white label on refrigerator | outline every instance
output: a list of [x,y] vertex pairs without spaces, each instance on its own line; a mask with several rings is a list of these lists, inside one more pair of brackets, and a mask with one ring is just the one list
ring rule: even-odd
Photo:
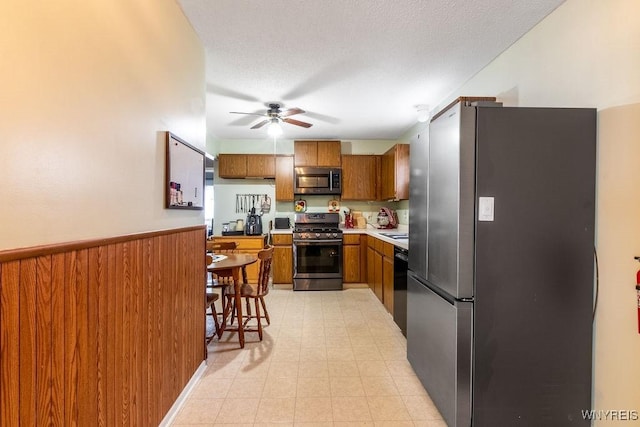
[[494,221],[494,197],[479,197],[478,221]]

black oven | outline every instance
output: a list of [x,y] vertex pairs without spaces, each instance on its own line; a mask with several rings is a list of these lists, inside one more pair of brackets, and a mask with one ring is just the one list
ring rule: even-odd
[[332,239],[330,240],[293,240],[293,246],[294,268],[294,290],[338,290],[342,289],[342,239],[336,240]]
[[294,290],[343,290],[342,280],[343,276],[343,260],[342,233],[338,226],[339,217],[337,213],[308,213],[306,214],[296,214],[296,221],[293,236],[293,286]]

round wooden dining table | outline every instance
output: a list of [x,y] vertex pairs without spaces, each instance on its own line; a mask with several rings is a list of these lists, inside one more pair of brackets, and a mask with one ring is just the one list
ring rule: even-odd
[[[246,266],[254,263],[258,260],[256,255],[237,253],[235,254],[225,254],[226,258],[213,262],[207,266],[207,270],[215,274],[225,275],[229,275],[233,277],[233,284],[235,291],[235,313],[238,324],[237,329],[241,348],[244,348],[244,327],[242,319],[241,285],[246,283]],[[227,329],[227,314],[225,309],[223,312],[223,321],[221,325],[221,331],[219,335]],[[242,283],[240,279],[242,276]]]

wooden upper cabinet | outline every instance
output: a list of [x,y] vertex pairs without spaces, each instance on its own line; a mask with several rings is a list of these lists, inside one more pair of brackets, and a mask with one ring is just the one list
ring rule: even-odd
[[341,167],[341,141],[318,141],[317,150],[317,166],[322,167]]
[[311,167],[341,167],[341,141],[294,141],[294,163],[296,167],[306,166]]
[[218,154],[218,175],[222,178],[240,179],[249,178],[275,178],[275,156],[271,154]]
[[295,160],[294,162],[295,166],[317,166],[317,141],[294,141],[294,154]]
[[342,194],[341,198],[344,200],[376,200],[377,196],[376,192],[378,179],[378,175],[379,156],[373,155],[342,155]]
[[409,144],[397,144],[381,156],[380,191],[380,200],[409,200]]
[[218,154],[218,175],[222,178],[245,178],[247,173],[247,155],[243,154]]
[[276,156],[275,187],[275,195],[276,201],[294,201],[294,181],[293,177],[294,165],[294,156]]
[[274,178],[276,174],[275,156],[271,154],[252,154],[247,156],[247,177],[270,178]]

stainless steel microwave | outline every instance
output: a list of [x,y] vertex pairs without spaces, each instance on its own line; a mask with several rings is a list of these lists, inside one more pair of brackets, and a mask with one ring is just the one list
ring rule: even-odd
[[341,194],[341,168],[300,167],[294,167],[294,194],[301,194],[324,195],[330,195]]

